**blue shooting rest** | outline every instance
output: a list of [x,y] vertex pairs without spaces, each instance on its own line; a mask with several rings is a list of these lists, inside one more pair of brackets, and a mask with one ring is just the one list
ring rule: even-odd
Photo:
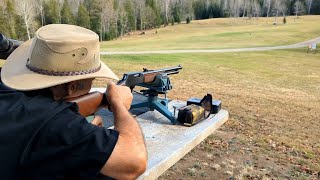
[[[172,89],[172,86],[169,77],[165,74],[158,74],[155,78],[155,79],[152,83],[148,83],[138,84],[137,86],[143,87],[148,89],[143,90],[139,91],[141,92],[143,96],[147,97],[146,99],[141,101],[137,103],[133,103],[131,106],[131,109],[141,108],[145,107],[150,109],[148,110],[152,111],[156,110],[158,111],[170,120],[172,124],[176,124],[177,120],[176,119],[173,115],[168,109],[168,104],[169,102],[166,96],[167,91]],[[164,94],[166,98],[158,98],[159,94]]]

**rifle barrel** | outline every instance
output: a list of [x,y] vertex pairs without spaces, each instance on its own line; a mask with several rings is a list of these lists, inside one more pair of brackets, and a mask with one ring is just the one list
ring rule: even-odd
[[144,73],[149,73],[147,74],[152,73],[156,73],[161,72],[168,73],[173,71],[177,71],[182,69],[182,66],[180,65],[177,66],[169,68],[165,68],[156,70],[152,70],[143,72]]

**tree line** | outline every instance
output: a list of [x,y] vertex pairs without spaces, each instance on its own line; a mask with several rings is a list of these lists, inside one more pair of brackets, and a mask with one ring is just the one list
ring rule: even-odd
[[193,6],[195,19],[203,19],[219,17],[248,17],[249,19],[253,17],[268,17],[273,16],[273,17],[293,15],[297,16],[306,14],[310,15],[315,14],[313,15],[320,14],[320,1],[306,0],[198,0],[193,3]]
[[250,19],[256,17],[274,17],[292,15],[298,16],[304,14],[320,14],[320,1],[316,0],[216,0],[0,0],[0,32],[11,38],[25,40],[30,39],[38,28],[45,25],[58,23],[78,25],[90,29],[98,34],[101,41],[114,39],[125,35],[133,31],[150,29],[168,25],[172,25],[184,21],[188,23],[193,19],[204,19],[222,17],[231,17],[235,18],[242,17]]

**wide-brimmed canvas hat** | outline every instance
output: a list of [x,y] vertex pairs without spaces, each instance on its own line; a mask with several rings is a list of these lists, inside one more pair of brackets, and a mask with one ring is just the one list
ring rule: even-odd
[[100,47],[98,35],[92,31],[78,26],[61,24],[53,24],[42,27],[35,33],[35,37],[19,46],[7,59],[1,71],[1,78],[4,84],[11,88],[24,91],[42,89],[77,80],[93,78],[106,78],[118,80],[118,78],[100,59]]

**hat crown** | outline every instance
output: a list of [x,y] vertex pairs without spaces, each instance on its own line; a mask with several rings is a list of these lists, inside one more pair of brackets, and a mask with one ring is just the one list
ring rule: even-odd
[[98,35],[91,31],[77,26],[69,25],[62,25],[54,24],[52,25],[44,26],[37,31],[33,40],[30,40],[20,45],[7,59],[1,70],[1,81],[7,86],[14,89],[25,91],[42,89],[78,80],[96,78],[105,78],[118,80],[118,77],[109,69],[107,65],[100,61],[100,52]]
[[52,75],[76,75],[90,73],[94,72],[100,68],[100,50],[99,37],[92,31],[78,26],[61,24],[51,24],[53,25],[48,25],[41,28],[37,31],[31,45],[29,57],[27,63],[27,67],[31,70],[41,74]]

